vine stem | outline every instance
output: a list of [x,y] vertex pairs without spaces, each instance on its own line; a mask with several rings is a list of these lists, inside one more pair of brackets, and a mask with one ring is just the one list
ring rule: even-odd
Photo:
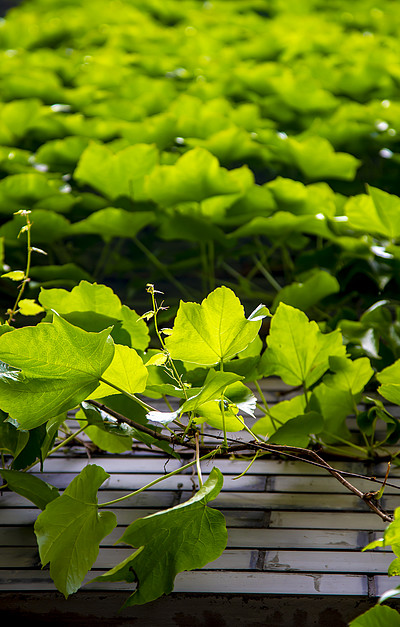
[[28,210],[17,211],[16,215],[20,214],[26,216],[26,225],[19,231],[18,238],[23,232],[27,232],[27,261],[23,279],[16,300],[12,309],[8,311],[8,319],[6,320],[6,324],[10,325],[17,310],[20,301],[24,292],[26,285],[29,281],[29,276],[31,264],[32,251],[31,240],[31,228],[32,224],[29,218],[30,211]]
[[196,458],[190,462],[171,472],[158,478],[146,485],[141,488],[118,499],[101,504],[97,507],[102,508],[107,507],[123,501],[128,499],[146,490],[162,481],[183,471],[204,460],[209,458],[214,455],[216,451],[213,451],[199,458],[198,458],[196,454]]

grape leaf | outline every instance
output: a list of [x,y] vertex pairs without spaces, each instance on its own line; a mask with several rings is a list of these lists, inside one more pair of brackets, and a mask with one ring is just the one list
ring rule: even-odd
[[154,145],[138,144],[125,148],[115,154],[106,146],[92,142],[82,154],[73,177],[81,184],[89,184],[109,198],[114,200],[120,196],[126,196],[139,200],[143,198],[143,184],[145,176],[153,169],[158,162],[158,150]]
[[304,385],[308,387],[317,381],[328,369],[330,356],[345,356],[345,348],[342,342],[342,338],[339,329],[325,335],[320,331],[318,325],[313,321],[309,321],[307,317],[303,312],[281,302],[271,322],[271,329],[267,341],[267,348],[260,361],[260,370],[264,376],[277,375],[281,377],[284,382],[290,385]]
[[126,581],[130,583],[137,582],[137,588],[125,603],[124,607],[146,603],[172,591],[175,577],[180,572],[200,568],[219,557],[227,544],[227,534],[224,517],[222,513],[207,506],[208,502],[216,498],[222,488],[223,480],[222,474],[217,468],[213,468],[208,479],[197,493],[191,499],[180,505],[133,522],[126,530],[120,541],[138,548],[135,553],[103,575],[98,577],[93,581]]
[[400,386],[399,382],[400,370],[400,360],[396,360],[393,364],[384,369],[376,375],[378,380],[382,385],[378,388],[378,392],[386,399],[396,404],[400,404]]
[[119,391],[108,384],[112,384],[123,390],[132,394],[144,392],[148,375],[148,371],[137,352],[132,348],[122,345],[116,344],[113,359],[111,363],[103,374],[99,387],[89,397],[95,400],[113,394],[118,394]]
[[0,373],[0,398],[1,408],[19,422],[22,428],[30,429],[42,424],[55,416],[76,406],[96,389],[100,378],[111,362],[114,354],[114,344],[108,329],[97,333],[88,333],[70,324],[55,314],[52,323],[40,323],[35,327],[25,327],[0,336],[0,359],[13,368],[17,368],[21,371],[9,370]]
[[214,290],[200,305],[196,303],[181,303],[176,317],[172,334],[166,338],[166,346],[173,358],[191,363],[211,366],[223,361],[229,360],[242,351],[256,338],[261,325],[261,316],[256,316],[256,320],[245,319],[243,307],[233,291],[223,286]]
[[97,491],[100,486],[109,476],[101,467],[94,465],[88,465],[81,472],[69,485],[60,497],[52,501],[40,515],[36,521],[34,528],[38,543],[41,562],[43,566],[50,562],[50,574],[58,590],[67,597],[79,588],[86,574],[94,563],[97,557],[101,540],[113,530],[116,525],[116,517],[114,513],[109,511],[98,513]]

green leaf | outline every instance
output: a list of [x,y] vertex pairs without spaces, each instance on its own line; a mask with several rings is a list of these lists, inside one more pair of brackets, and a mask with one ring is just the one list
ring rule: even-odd
[[11,271],[1,275],[1,278],[9,278],[10,280],[18,282],[18,281],[22,281],[25,277],[25,272],[23,271]]
[[383,370],[376,375],[378,380],[382,385],[378,388],[378,392],[385,398],[391,402],[400,405],[400,358],[396,362]]
[[338,330],[325,334],[321,333],[317,324],[313,321],[309,321],[306,315],[301,311],[283,303],[280,303],[271,323],[271,329],[267,341],[267,347],[261,359],[260,370],[264,376],[277,375],[281,377],[284,382],[290,385],[305,385],[309,387],[319,379],[329,367],[329,357],[334,355],[339,356],[345,356],[345,348],[342,343],[342,337]]
[[116,525],[116,515],[112,512],[98,512],[97,491],[101,485],[109,476],[101,467],[94,465],[88,465],[81,472],[69,485],[60,497],[51,502],[39,516],[34,527],[38,542],[40,557],[43,567],[50,562],[50,574],[58,590],[67,597],[79,588],[86,574],[91,568],[97,557],[101,540],[113,530]]
[[269,217],[260,216],[252,219],[232,233],[227,237],[236,239],[251,236],[265,234],[272,242],[284,242],[292,234],[299,234],[306,233],[320,236],[329,240],[334,239],[334,235],[327,223],[326,217],[321,212],[314,215],[294,215],[286,211],[279,211]]
[[81,184],[88,184],[112,200],[122,196],[141,200],[146,197],[143,192],[144,177],[151,172],[158,162],[159,156],[158,150],[154,145],[140,144],[128,147],[114,154],[108,147],[92,142],[82,154],[73,177]]
[[323,429],[324,423],[322,416],[318,412],[311,411],[293,418],[289,420],[283,425],[269,438],[268,442],[278,444],[282,444],[292,446],[307,448],[311,435],[320,433]]
[[205,403],[212,400],[219,400],[223,395],[225,389],[232,383],[240,380],[241,377],[235,374],[210,370],[207,376],[203,386],[197,394],[188,398],[180,408],[180,413],[193,411]]
[[400,627],[400,614],[394,609],[380,605],[375,606],[354,620],[349,625],[349,627]]
[[80,424],[84,426],[85,417],[88,425],[85,429],[85,432],[95,445],[102,450],[115,454],[120,454],[132,449],[132,438],[136,436],[137,431],[133,429],[126,423],[120,423],[109,414],[88,403],[84,402],[80,404],[82,409],[77,412],[76,419],[82,421]]
[[336,390],[347,391],[354,396],[363,390],[365,386],[374,374],[374,371],[370,365],[370,361],[366,356],[352,361],[346,357],[330,356],[329,361],[330,369],[336,373],[332,375],[326,374],[323,380],[324,384]]
[[261,325],[261,320],[246,320],[243,307],[233,291],[225,287],[220,287],[213,291],[200,305],[196,303],[181,303],[175,321],[172,335],[166,338],[166,346],[172,357],[171,358],[198,364],[211,366],[223,361],[229,360],[245,349],[256,337]]
[[[144,365],[141,358],[135,350],[127,346],[116,344],[113,359],[111,363],[102,375],[102,380],[99,386],[94,392],[90,394],[90,398],[95,399],[101,398],[113,394],[117,394],[122,390],[131,394],[142,393],[145,389],[148,376],[147,368]],[[114,384],[118,389],[112,387]]]
[[100,378],[111,362],[114,354],[114,345],[108,329],[98,333],[88,333],[68,323],[56,314],[52,323],[40,323],[35,327],[25,327],[0,336],[0,359],[13,368],[20,369],[20,372],[8,371],[0,373],[0,388],[1,408],[12,416],[26,430],[42,424],[56,415],[75,407],[96,389]]
[[197,424],[202,424],[205,422],[212,427],[219,430],[225,430],[233,433],[243,430],[243,423],[238,418],[239,411],[236,405],[227,401],[223,401],[224,413],[222,413],[222,401],[209,401],[198,407],[195,412],[195,420]]
[[194,497],[180,505],[136,521],[128,527],[120,541],[138,548],[136,552],[104,575],[97,577],[94,581],[118,581],[137,582],[137,588],[125,603],[124,607],[143,604],[156,599],[165,594],[169,594],[173,589],[175,576],[180,572],[200,568],[219,557],[227,544],[227,535],[223,513],[206,506],[208,502],[216,498],[222,488],[223,478],[219,470],[213,467],[208,479]]
[[400,221],[399,217],[400,201],[399,197],[370,186],[368,188],[369,195],[358,195],[350,198],[347,202],[344,209],[348,219],[348,225],[349,227],[363,232],[382,236],[390,240],[396,239],[400,237]]
[[324,138],[315,136],[307,138],[301,141],[291,138],[287,139],[292,156],[295,163],[304,174],[311,180],[323,180],[327,178],[346,180],[353,180],[357,169],[362,163],[350,154],[335,152],[329,141]]
[[272,308],[275,310],[280,301],[297,308],[306,311],[326,297],[340,291],[340,285],[336,278],[331,275],[327,272],[322,270],[316,272],[313,276],[302,282],[293,283],[281,289],[274,300]]
[[0,412],[0,451],[10,454],[15,458],[22,452],[29,440],[29,432],[18,430],[12,422],[8,420],[7,414],[1,411]]
[[391,563],[389,566],[388,571],[388,576],[399,576],[400,574],[400,558],[395,558]]
[[18,494],[28,499],[41,509],[44,510],[49,503],[60,496],[57,489],[34,475],[24,472],[13,470],[0,469],[0,473],[3,478],[8,484],[9,488]]
[[323,382],[313,389],[310,404],[310,409],[315,409],[321,413],[324,419],[324,429],[327,433],[322,434],[323,441],[329,443],[336,442],[335,436],[351,441],[352,436],[347,425],[347,417],[354,412],[354,401],[353,396],[349,394],[348,390],[344,391],[336,388],[329,387]]
[[34,299],[21,299],[18,304],[18,310],[21,315],[28,316],[35,316],[45,311]]
[[298,395],[289,400],[282,401],[271,406],[268,413],[257,421],[254,425],[252,429],[255,433],[266,436],[274,433],[281,425],[305,412],[306,404],[306,400],[304,395]]
[[[118,343],[125,344],[139,350],[145,350],[149,343],[149,332],[146,324],[133,309],[121,304],[119,297],[107,286],[83,280],[70,291],[61,288],[51,289],[41,289],[38,300],[44,308],[49,310],[53,309],[63,317],[73,316],[73,323],[84,328],[95,319],[94,313],[104,317],[104,323],[100,328],[104,329],[115,321],[121,321],[120,328],[112,330],[112,337]],[[77,312],[83,314],[78,321]]]
[[146,191],[153,200],[162,206],[167,207],[185,202],[195,201],[199,202],[211,197],[242,193],[244,191],[243,184],[232,171],[228,171],[220,166],[218,160],[206,150],[201,148],[195,148],[183,154],[173,166],[163,165],[155,167],[153,171],[148,177],[146,183]]

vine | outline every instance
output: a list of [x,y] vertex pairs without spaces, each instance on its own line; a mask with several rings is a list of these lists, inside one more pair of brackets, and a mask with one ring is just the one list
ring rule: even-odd
[[[186,469],[195,468],[200,488],[187,503],[156,514],[131,523],[121,539],[135,549],[131,557],[98,578],[104,581],[125,580],[136,584],[125,605],[143,604],[170,592],[177,572],[201,567],[220,555],[227,544],[224,516],[207,505],[222,489],[223,476],[215,466],[205,482],[201,470],[201,461],[227,455],[250,459],[246,470],[235,478],[240,479],[260,455],[282,456],[321,467],[361,500],[391,528],[398,519],[381,507],[380,500],[386,486],[397,487],[389,481],[390,461],[384,480],[338,470],[324,459],[325,454],[343,450],[343,441],[356,458],[387,459],[388,447],[397,435],[397,421],[385,406],[397,398],[399,361],[380,372],[374,370],[368,357],[350,358],[339,330],[325,333],[300,310],[281,303],[273,314],[262,304],[246,318],[242,304],[231,289],[219,286],[200,303],[182,302],[170,328],[159,328],[159,313],[168,309],[157,301],[158,291],[149,283],[151,309],[141,316],[123,306],[109,287],[83,281],[70,292],[58,289],[42,290],[38,301],[46,313],[42,323],[13,330],[8,320],[0,337],[0,396],[3,466],[0,472],[6,487],[28,498],[42,510],[34,526],[42,565],[49,564],[54,583],[66,597],[78,590],[95,560],[101,540],[115,528],[116,518],[110,507],[123,500],[132,499],[141,492]],[[110,442],[138,440],[178,458],[190,450],[194,459],[123,497],[101,505],[97,504],[97,491],[108,475],[101,467],[90,464],[73,480],[62,494],[30,471],[85,431],[95,445],[100,431]],[[279,377],[297,394],[270,407],[262,391],[262,380],[270,376]],[[24,464],[20,449],[15,447],[15,433],[37,435],[43,424],[47,428],[37,440],[34,460]],[[188,527],[206,549],[201,555],[178,530]],[[352,484],[352,478],[363,478],[380,485],[379,490],[363,492]],[[115,324],[93,332],[89,327],[107,313],[115,319]],[[80,428],[73,434],[66,428],[65,420],[73,409]],[[352,411],[357,417],[360,434],[350,433],[345,422]],[[377,416],[386,418],[386,438],[376,437]],[[336,398],[349,413],[332,416],[329,410]],[[213,520],[213,537],[206,534],[200,521],[204,515]],[[80,539],[78,550],[70,552],[70,524]],[[259,336],[262,321],[270,323],[265,346]],[[152,323],[159,348],[152,348],[147,323]],[[203,425],[212,426],[216,431],[207,434],[209,444],[203,442]],[[163,533],[171,534],[177,541],[164,546]],[[362,421],[362,403],[369,407]],[[164,399],[165,411],[158,408]]]

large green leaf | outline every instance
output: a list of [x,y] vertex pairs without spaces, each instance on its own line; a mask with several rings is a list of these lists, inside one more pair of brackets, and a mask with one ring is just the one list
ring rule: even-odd
[[172,591],[175,577],[179,572],[200,568],[219,557],[226,545],[227,537],[224,517],[222,513],[207,506],[208,502],[216,498],[222,488],[223,480],[221,472],[214,467],[208,479],[194,497],[180,505],[136,521],[127,528],[120,541],[138,548],[134,554],[103,575],[95,579],[95,581],[126,581],[130,583],[137,582],[137,588],[127,600],[125,606],[144,604]]
[[152,171],[158,161],[158,150],[154,145],[138,144],[134,146],[130,146],[114,154],[108,147],[92,142],[82,154],[73,177],[81,184],[89,184],[109,198],[114,200],[120,196],[126,196],[139,200],[143,198],[143,184],[145,176]]
[[69,485],[61,496],[49,503],[44,511],[39,516],[35,524],[35,533],[37,537],[41,562],[43,566],[50,562],[50,574],[56,586],[66,597],[76,591],[80,586],[86,574],[94,563],[97,557],[101,540],[113,530],[116,525],[116,515],[112,512],[98,512],[97,493],[100,486],[109,476],[101,467],[94,465],[88,465],[81,472]]
[[264,376],[273,375],[280,376],[284,382],[290,385],[304,385],[308,387],[317,381],[328,369],[330,356],[345,356],[345,350],[339,330],[323,335],[315,321],[308,321],[307,316],[301,311],[283,303],[280,303],[271,323],[271,329],[267,341],[267,348],[261,359],[260,370]]
[[166,338],[166,345],[173,359],[209,366],[231,359],[246,348],[256,337],[260,328],[262,315],[253,319],[246,319],[243,307],[233,291],[223,286],[213,291],[201,304],[181,302],[175,321],[172,335]]
[[[89,327],[85,330],[100,330],[89,328],[95,318],[100,324],[102,315],[104,324],[100,325],[100,329],[120,321],[119,328],[113,330],[112,335],[117,343],[125,344],[139,350],[145,350],[149,343],[149,332],[146,324],[133,309],[121,304],[120,300],[110,287],[83,280],[70,291],[61,288],[47,289],[41,289],[38,300],[45,309],[54,310],[59,314],[72,320],[78,326]],[[78,317],[78,313],[83,314]]]
[[42,424],[51,418],[77,405],[95,390],[99,383],[99,379],[110,364],[114,354],[114,344],[107,329],[98,333],[88,333],[70,324],[59,316],[55,315],[52,323],[41,323],[34,327],[22,328],[0,336],[0,359],[13,368],[18,368],[19,372],[10,369],[0,373],[0,400],[1,408],[17,420],[23,429],[30,429]]
[[[148,177],[146,183],[146,191],[153,200],[162,206],[167,207],[183,202],[194,201],[199,202],[208,198],[244,192],[243,182],[235,175],[235,171],[230,172],[220,166],[218,160],[211,153],[201,148],[195,148],[186,153],[173,165],[167,165],[157,166]],[[246,180],[247,188],[250,181]]]

